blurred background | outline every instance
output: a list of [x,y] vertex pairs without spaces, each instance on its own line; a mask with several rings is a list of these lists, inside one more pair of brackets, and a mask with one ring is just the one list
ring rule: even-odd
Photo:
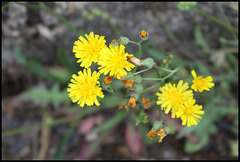
[[[21,3],[2,2],[2,140],[2,159],[140,159],[238,159],[238,20],[238,2],[197,2],[198,11],[179,11],[177,2],[65,2],[39,3],[35,2]],[[190,71],[194,69],[198,75],[212,76],[215,87],[209,92],[194,95],[198,104],[203,105],[205,113],[199,124],[189,128],[183,127],[178,119],[172,119],[167,115],[163,114],[163,119],[171,129],[171,133],[164,138],[162,143],[158,143],[158,140],[150,140],[146,135],[152,127],[151,119],[159,119],[156,103],[156,98],[152,98],[152,107],[145,111],[149,119],[149,123],[136,123],[136,119],[140,115],[137,107],[127,112],[125,109],[119,110],[118,106],[122,101],[117,97],[105,92],[105,97],[99,100],[101,107],[96,106],[80,108],[77,104],[73,104],[67,94],[67,87],[72,75],[81,69],[77,63],[72,51],[73,45],[80,35],[88,34],[92,31],[96,34],[104,36],[108,44],[114,39],[124,35],[133,41],[140,41],[138,32],[145,28],[149,33],[149,39],[142,44],[142,58],[151,57],[158,63],[170,53],[178,56],[182,62],[182,68],[172,77],[168,81],[175,83],[181,79],[191,84],[192,78]],[[113,81],[113,86],[119,93],[127,91],[120,81]],[[134,54],[138,53],[138,47],[130,43],[126,48],[129,53]],[[158,92],[158,86],[144,93],[145,98]],[[143,73],[147,77],[156,77],[154,70]],[[154,84],[150,82],[144,82],[144,88]]]

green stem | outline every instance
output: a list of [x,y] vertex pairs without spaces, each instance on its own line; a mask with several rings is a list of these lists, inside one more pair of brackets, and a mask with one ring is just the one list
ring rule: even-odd
[[[230,22],[223,9],[219,3],[217,3],[217,6],[225,21],[230,25],[231,25]],[[232,32],[233,37],[236,39],[238,39],[235,34],[236,33]]]
[[148,69],[144,69],[135,73],[132,74],[135,75],[136,75],[149,70],[152,68],[146,68]]
[[[128,42],[136,44],[139,46],[139,52],[138,50],[139,54],[139,58],[137,59],[141,59],[141,44],[143,40],[142,39],[138,42],[130,41]],[[133,75],[135,73],[138,67],[138,66],[137,64],[133,71]],[[130,88],[128,88],[127,91],[127,97],[129,94]]]
[[129,43],[132,43],[138,45],[140,43],[138,42],[137,42],[129,40]]
[[160,67],[156,66],[154,66],[160,70],[163,70],[168,72],[172,72],[172,70]]
[[170,72],[172,73],[169,73],[166,77],[162,78],[141,78],[144,80],[151,80],[162,81],[158,83],[157,83],[154,85],[146,89],[141,92],[142,93],[153,88],[158,84],[163,82],[165,80],[171,76],[176,72],[178,71],[182,64],[181,63],[180,59],[176,56],[175,56],[179,64],[177,67],[176,69],[175,67],[175,69]]
[[192,10],[208,18],[222,26],[231,31],[234,32],[238,33],[238,29],[234,27],[229,24],[224,22],[213,16],[202,11],[197,8],[192,8]]
[[11,5],[13,2],[8,2],[8,3],[2,6],[2,10],[3,9]]
[[139,94],[143,93],[153,88],[159,84],[160,83],[162,82],[159,82],[155,84],[148,88],[144,90],[140,93]]

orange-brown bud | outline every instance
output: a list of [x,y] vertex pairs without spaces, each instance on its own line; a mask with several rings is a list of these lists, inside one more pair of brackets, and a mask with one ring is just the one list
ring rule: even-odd
[[140,31],[139,34],[140,38],[144,40],[147,40],[149,35],[147,30],[144,29]]
[[136,104],[136,98],[135,97],[131,97],[128,103],[128,105],[129,103],[131,107],[134,108]]
[[104,82],[106,85],[110,84],[112,81],[112,76],[107,76],[109,77],[105,77]]
[[157,133],[157,135],[159,138],[159,142],[162,142],[162,140],[166,135],[166,131],[164,129],[160,129]]
[[151,101],[148,99],[146,99],[142,97],[140,100],[144,105],[145,106],[144,109],[149,109],[151,106]]
[[150,130],[147,135],[151,140],[155,137],[157,133],[155,131],[151,130]]
[[135,79],[133,78],[130,80],[122,80],[122,82],[125,86],[127,89],[129,86],[130,90],[133,90],[133,85],[135,81]]
[[139,66],[141,65],[141,60],[133,56],[129,56],[127,60],[128,61],[129,61]]

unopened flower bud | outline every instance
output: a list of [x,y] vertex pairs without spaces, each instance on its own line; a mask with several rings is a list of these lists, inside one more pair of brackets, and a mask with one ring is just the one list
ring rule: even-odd
[[148,68],[152,68],[153,67],[155,63],[152,58],[147,58],[143,60],[142,59],[142,64],[140,64],[148,67]]
[[156,135],[157,134],[153,129],[151,130],[147,133],[148,138],[149,137],[152,141],[153,139]]
[[123,37],[121,36],[118,40],[120,44],[127,45],[129,43],[129,39],[127,37]]
[[128,62],[129,61],[139,66],[140,64],[141,66],[141,60],[133,56],[129,56],[128,58]]
[[147,40],[149,36],[149,34],[147,30],[144,29],[140,31],[139,34],[140,38],[143,40]]
[[167,59],[162,59],[161,63],[164,65],[167,65],[169,63]]
[[111,42],[111,45],[114,49],[115,46],[119,46],[119,43],[117,39],[113,39]]
[[107,76],[109,77],[105,77],[104,82],[107,86],[108,85],[112,82],[112,76]]
[[170,53],[169,52],[168,59],[170,61],[172,61],[174,57],[174,55]]
[[135,81],[135,79],[133,78],[129,80],[122,80],[122,82],[125,86],[127,89],[129,86],[130,90],[133,90],[133,85]]
[[162,140],[166,135],[166,131],[163,129],[159,129],[158,133],[157,131],[157,135],[159,138],[159,142],[162,142]]
[[148,99],[146,99],[142,97],[140,100],[143,104],[144,105],[144,109],[149,109],[151,106],[151,101]]
[[129,103],[131,107],[134,108],[136,104],[136,98],[135,97],[131,97],[128,103],[128,105]]

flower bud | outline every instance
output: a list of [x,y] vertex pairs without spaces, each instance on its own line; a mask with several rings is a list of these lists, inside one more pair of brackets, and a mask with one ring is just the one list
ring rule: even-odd
[[125,86],[125,88],[128,88],[129,86],[130,90],[133,90],[133,85],[135,81],[135,79],[133,78],[129,80],[122,80],[122,82]]
[[135,97],[131,97],[128,103],[128,105],[129,103],[131,107],[134,108],[136,104],[136,98]]
[[114,49],[115,46],[119,46],[119,44],[118,40],[114,39],[111,41],[111,45]]
[[140,64],[141,66],[141,60],[133,56],[129,56],[127,61],[129,61],[139,66]]
[[118,40],[120,44],[127,45],[129,43],[129,39],[126,37],[121,36]]
[[174,57],[174,55],[170,53],[169,52],[168,59],[170,61],[172,61]]
[[148,57],[150,58],[147,58],[143,60],[142,59],[142,64],[140,64],[148,67],[148,68],[152,68],[153,67],[155,63],[152,58]]
[[167,59],[162,59],[161,62],[163,65],[167,65],[169,63]]
[[148,99],[146,99],[142,97],[140,100],[143,104],[144,105],[144,109],[149,109],[151,106],[151,101]]
[[108,85],[112,82],[112,76],[107,76],[109,77],[105,77],[104,82],[107,86]]
[[149,34],[147,30],[144,29],[140,31],[139,34],[140,38],[143,40],[147,40],[149,36]]
[[157,131],[157,135],[159,138],[159,142],[162,142],[162,140],[166,135],[166,131],[163,129],[159,129],[158,133]]

